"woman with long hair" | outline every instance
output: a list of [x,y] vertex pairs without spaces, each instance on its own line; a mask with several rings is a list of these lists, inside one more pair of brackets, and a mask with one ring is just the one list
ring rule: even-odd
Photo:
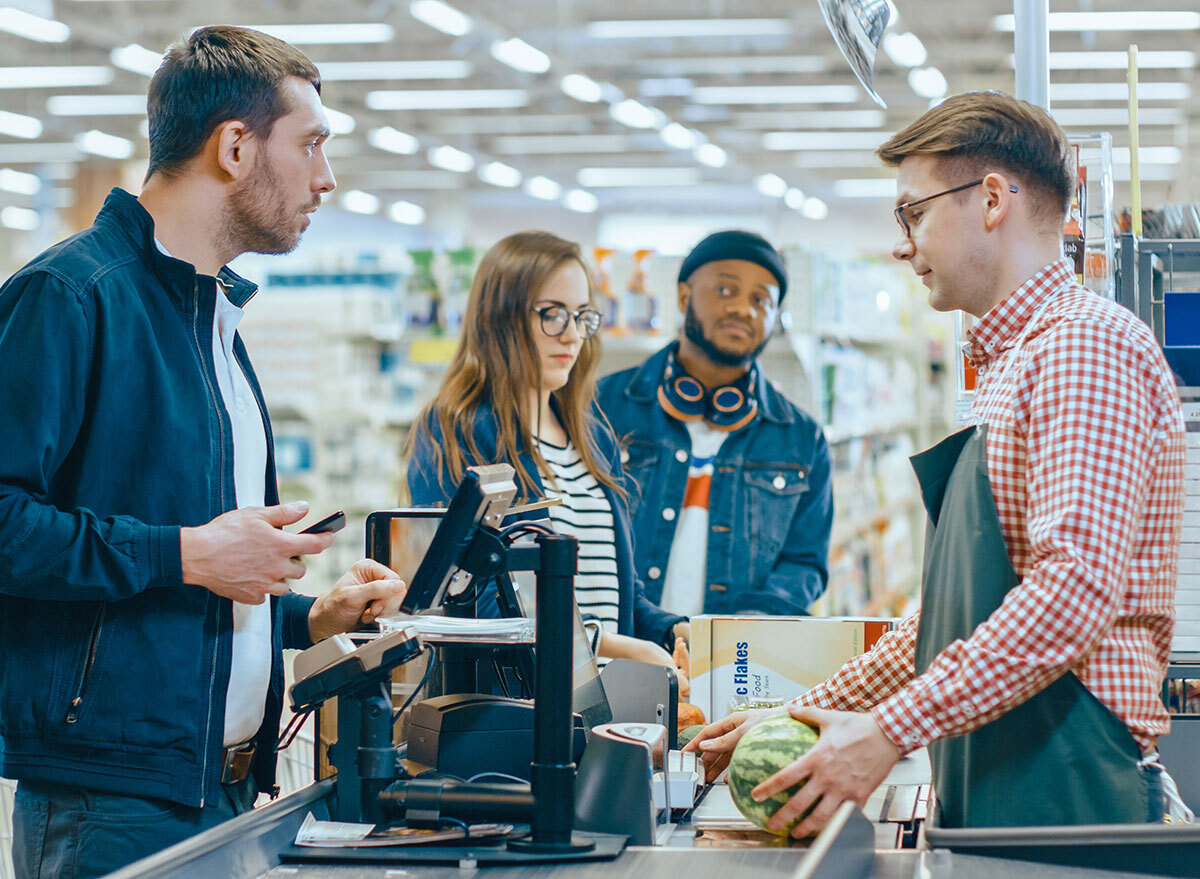
[[606,419],[594,402],[594,382],[600,354],[598,332],[601,316],[593,306],[591,279],[578,245],[547,232],[533,231],[510,235],[488,250],[475,274],[459,344],[438,393],[416,421],[409,443],[408,484],[413,504],[447,503],[470,465],[508,462],[515,470],[521,502],[551,497],[563,503],[525,514],[581,541],[575,589],[580,612],[598,621],[598,655],[629,658],[675,666],[666,648],[687,635],[687,619],[665,612],[647,599],[634,567],[626,492],[616,439]]

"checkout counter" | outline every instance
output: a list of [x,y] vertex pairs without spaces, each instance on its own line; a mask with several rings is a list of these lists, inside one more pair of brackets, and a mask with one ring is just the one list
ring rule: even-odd
[[[625,692],[613,702],[643,717],[599,718],[587,695],[597,691],[594,680],[573,675],[573,575],[577,548],[573,539],[545,533],[524,547],[504,538],[528,527],[501,527],[515,491],[510,467],[497,465],[468,476],[441,521],[405,598],[410,611],[453,604],[453,596],[468,594],[470,581],[492,580],[520,567],[537,572],[536,642],[517,652],[512,671],[533,696],[528,734],[533,749],[528,783],[490,784],[411,773],[392,740],[391,672],[429,648],[415,632],[402,626],[359,647],[340,635],[301,654],[290,698],[299,717],[337,696],[338,741],[329,751],[338,773],[112,874],[108,879],[264,879],[558,879],[613,879],[686,876],[690,879],[996,879],[1000,877],[1106,879],[1136,875],[1200,876],[1200,826],[1123,825],[1092,828],[1027,828],[963,831],[928,828],[929,764],[923,750],[901,760],[862,810],[844,803],[817,838],[799,843],[765,834],[740,817],[724,784],[700,785],[674,746],[674,691],[653,673],[616,669],[613,680],[645,680],[648,698]],[[389,847],[305,847],[295,845],[301,826],[314,820],[409,828],[490,822],[512,825],[506,838]],[[444,675],[451,685],[471,662],[447,659],[443,650]],[[588,704],[587,742],[580,759],[580,693]],[[432,700],[424,715],[443,718],[445,703]],[[495,697],[500,708],[519,715],[515,700]],[[655,752],[662,776],[655,790]]]

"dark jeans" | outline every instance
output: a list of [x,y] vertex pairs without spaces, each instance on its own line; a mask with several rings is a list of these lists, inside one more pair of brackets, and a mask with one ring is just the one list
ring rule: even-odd
[[15,795],[13,853],[17,879],[87,879],[104,875],[197,834],[252,808],[257,795],[253,777],[239,783],[223,786],[221,801],[198,808],[182,806],[166,800],[120,795],[67,786],[20,782]]
[[1161,770],[1156,766],[1147,765],[1139,768],[1147,785],[1148,799],[1148,815],[1147,819],[1149,823],[1162,823],[1167,813],[1167,802],[1163,784]]

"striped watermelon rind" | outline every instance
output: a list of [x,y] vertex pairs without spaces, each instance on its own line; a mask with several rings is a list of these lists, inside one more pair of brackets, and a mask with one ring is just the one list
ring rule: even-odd
[[[818,732],[811,727],[788,716],[769,717],[754,726],[743,736],[735,748],[728,767],[727,781],[732,800],[743,816],[763,830],[767,830],[767,822],[802,786],[802,782],[760,803],[754,801],[750,793],[753,788],[783,768],[808,752],[818,739]],[[781,831],[768,831],[785,837],[794,825],[808,815],[807,811]]]

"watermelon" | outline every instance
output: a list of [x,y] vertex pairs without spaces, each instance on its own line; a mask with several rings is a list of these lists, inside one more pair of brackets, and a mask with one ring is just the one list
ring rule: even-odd
[[[802,782],[760,803],[754,801],[750,793],[756,786],[789,764],[807,753],[817,741],[818,733],[811,727],[788,716],[774,716],[757,723],[739,741],[733,752],[728,769],[727,781],[732,800],[743,816],[762,829],[767,830],[767,821],[800,789]],[[807,812],[777,834],[785,835],[805,816]]]

